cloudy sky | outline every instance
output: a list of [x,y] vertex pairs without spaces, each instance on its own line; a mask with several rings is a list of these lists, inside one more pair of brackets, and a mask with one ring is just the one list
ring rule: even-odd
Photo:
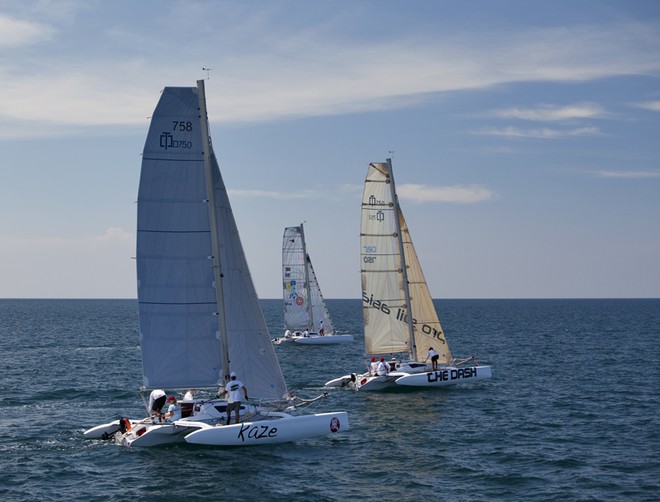
[[0,1],[0,298],[135,298],[135,207],[141,155],[150,116],[164,86],[194,86],[197,79],[205,78],[212,135],[257,290],[262,298],[280,298],[282,229],[305,221],[309,249],[326,298],[359,298],[359,210],[361,189],[368,163],[392,157],[401,203],[434,298],[660,297],[660,2],[595,0],[539,2],[519,1],[363,0],[301,1],[42,0]]

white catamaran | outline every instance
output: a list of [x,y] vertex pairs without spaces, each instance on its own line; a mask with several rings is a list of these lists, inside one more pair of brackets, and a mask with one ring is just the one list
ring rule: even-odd
[[[363,192],[361,228],[361,271],[363,315],[366,353],[371,356],[392,356],[403,353],[403,358],[389,360],[389,370],[382,365],[379,371],[376,365],[367,372],[352,373],[327,382],[326,386],[350,387],[359,390],[384,390],[403,386],[436,387],[491,378],[491,367],[479,365],[474,357],[463,359],[453,358],[436,312],[396,194],[391,158],[385,163],[373,163],[369,165]],[[436,365],[424,359],[432,348],[438,354]]]
[[209,137],[204,81],[199,79],[196,87],[166,87],[153,114],[144,149],[138,199],[137,244],[137,266],[140,337],[145,389],[214,389],[227,383],[231,372],[236,372],[256,404],[242,404],[241,423],[225,425],[227,401],[218,399],[190,402],[182,419],[164,423],[152,416],[139,421],[123,419],[98,426],[84,432],[87,438],[114,437],[117,442],[135,446],[151,446],[176,442],[234,446],[274,443],[327,435],[349,429],[347,412],[298,415],[282,374],[250,274],[227,193]]
[[353,342],[353,336],[349,334],[340,334],[336,332],[333,322],[322,295],[311,260],[307,251],[303,224],[298,226],[285,228],[283,236],[282,258],[284,317],[286,330],[283,336],[273,340],[275,344],[292,342],[300,344],[315,345],[323,345]]

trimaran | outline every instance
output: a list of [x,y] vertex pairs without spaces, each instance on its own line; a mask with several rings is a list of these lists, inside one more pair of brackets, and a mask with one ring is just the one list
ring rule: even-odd
[[[364,391],[378,391],[406,386],[421,387],[438,387],[464,382],[471,382],[491,377],[491,367],[479,365],[474,357],[456,359],[452,355],[439,320],[396,194],[391,158],[384,163],[370,163],[363,191],[360,241],[361,247],[361,274],[365,351],[368,356],[389,357],[390,373],[378,375],[371,371],[359,371],[328,381],[326,387],[348,387]],[[436,368],[424,357],[431,347],[439,356]]]
[[283,236],[282,255],[283,300],[284,310],[285,332],[283,336],[272,341],[276,344],[293,343],[307,345],[327,345],[353,342],[353,335],[337,333],[334,324],[325,302],[307,249],[303,224],[298,226],[285,228]]
[[165,87],[153,115],[143,153],[138,200],[137,239],[137,279],[140,337],[145,389],[185,390],[190,388],[214,390],[228,383],[230,372],[237,372],[254,402],[241,404],[241,423],[225,425],[227,401],[213,398],[186,403],[187,412],[181,419],[164,423],[152,416],[139,420],[115,420],[85,431],[86,438],[114,438],[119,443],[135,446],[152,446],[177,442],[233,446],[274,443],[327,435],[349,429],[347,412],[297,414],[280,368],[249,271],[226,190],[209,137],[204,81],[199,79],[196,87]]

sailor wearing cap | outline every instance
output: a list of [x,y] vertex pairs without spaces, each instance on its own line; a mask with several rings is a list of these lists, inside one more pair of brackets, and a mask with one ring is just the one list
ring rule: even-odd
[[175,396],[169,396],[167,400],[168,405],[168,410],[166,414],[165,413],[165,418],[172,421],[179,420],[181,417],[181,409],[177,402]]
[[372,376],[376,376],[379,363],[378,362],[376,359],[376,357],[372,357],[371,360],[370,369],[370,373]]

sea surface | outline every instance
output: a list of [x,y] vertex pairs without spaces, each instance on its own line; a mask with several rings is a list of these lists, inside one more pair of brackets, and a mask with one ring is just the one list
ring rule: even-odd
[[[493,368],[493,379],[440,389],[384,393],[333,390],[315,411],[348,410],[352,429],[344,434],[287,444],[241,448],[220,448],[182,445],[145,449],[121,447],[109,442],[84,440],[81,433],[87,428],[123,416],[144,416],[144,405],[140,394],[141,372],[136,300],[0,300],[0,500],[228,500],[529,501],[660,501],[660,300],[598,300],[444,300],[435,302],[454,356],[473,355]],[[332,346],[275,346],[288,384],[301,397],[317,396],[328,379],[364,368],[360,300],[328,300],[329,308],[339,329],[355,334],[355,344]],[[265,299],[262,303],[272,337],[282,333],[282,301]]]

